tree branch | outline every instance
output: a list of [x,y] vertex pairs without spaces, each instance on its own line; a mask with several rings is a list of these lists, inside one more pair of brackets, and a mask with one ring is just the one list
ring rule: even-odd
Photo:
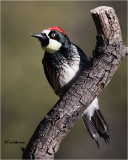
[[120,27],[118,19],[113,8],[107,7],[102,6],[95,9],[91,10],[91,13],[95,23],[97,31],[97,42],[95,50],[93,51],[93,55],[92,62],[89,68],[82,73],[79,78],[72,86],[69,90],[55,105],[46,116],[40,123],[36,129],[26,148],[23,152],[23,159],[54,159],[54,155],[57,151],[59,149],[59,145],[62,140],[67,134],[81,116],[83,112],[91,103],[94,99],[103,89],[110,81],[113,75],[119,66],[122,60],[128,52],[127,48],[123,45]]

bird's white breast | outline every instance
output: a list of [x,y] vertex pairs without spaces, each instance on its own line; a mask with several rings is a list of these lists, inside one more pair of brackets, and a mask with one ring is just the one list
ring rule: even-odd
[[76,58],[75,56],[73,61],[75,62],[71,63],[72,62],[67,63],[66,61],[64,62],[61,69],[62,71],[60,73],[60,77],[59,75],[60,79],[60,81],[59,79],[62,88],[64,86],[68,83],[75,77],[79,70],[80,59],[79,55],[76,55]]

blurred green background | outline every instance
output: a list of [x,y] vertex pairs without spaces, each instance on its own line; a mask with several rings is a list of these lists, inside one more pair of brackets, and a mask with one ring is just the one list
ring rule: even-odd
[[[114,7],[120,22],[124,42],[126,45],[127,35],[126,31],[127,29],[127,2],[123,1],[122,2],[116,1],[111,2],[99,1],[79,1],[81,2],[74,1],[70,2],[66,1],[61,2],[29,1],[28,2],[22,1],[5,1],[1,1],[1,54],[2,70],[1,72],[2,76],[1,80],[2,96],[1,105],[2,103],[2,138],[1,142],[2,146],[2,159],[21,159],[22,154],[21,147],[26,147],[27,144],[35,129],[38,124],[57,101],[58,97],[56,96],[46,80],[41,62],[44,54],[37,39],[30,37],[29,34],[34,33],[39,33],[44,29],[53,26],[59,26],[66,32],[71,41],[81,47],[89,57],[91,57],[92,51],[95,47],[96,39],[96,29],[90,13],[90,10],[96,7],[103,5]],[[109,85],[105,89],[99,96],[99,101],[102,112],[109,126],[110,132],[110,144],[106,145],[102,139],[100,139],[100,149],[99,151],[94,141],[90,137],[85,129],[81,120],[76,124],[62,142],[59,150],[55,157],[55,158],[84,159],[126,159],[127,155],[127,100],[126,93],[127,95],[126,80],[127,75],[126,64],[127,62],[125,58]],[[5,144],[5,140],[25,142],[25,144]]]

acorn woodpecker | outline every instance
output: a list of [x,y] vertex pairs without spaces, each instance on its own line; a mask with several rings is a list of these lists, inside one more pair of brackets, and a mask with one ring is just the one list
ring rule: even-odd
[[[41,33],[37,34],[31,34],[32,37],[38,38],[45,53],[42,62],[44,69],[44,71],[48,81],[56,94],[60,97],[67,91],[72,84],[78,77],[81,72],[89,66],[90,62],[90,61],[84,53],[79,47],[72,43],[71,43],[69,39],[62,29],[58,27],[51,27],[42,31]],[[99,137],[102,137],[105,141],[107,144],[109,141],[109,136],[107,123],[105,121],[99,109],[98,99],[96,98],[95,98],[88,108],[83,112],[82,118],[85,125],[88,131],[91,136],[95,141],[98,147],[99,147]]]

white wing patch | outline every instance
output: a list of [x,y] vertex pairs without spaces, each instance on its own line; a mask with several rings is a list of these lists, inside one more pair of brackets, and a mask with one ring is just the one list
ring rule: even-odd
[[49,53],[52,53],[58,50],[59,50],[62,45],[61,43],[56,40],[50,38],[49,36],[50,30],[43,30],[42,33],[45,33],[49,39],[49,44],[45,47],[43,47],[44,50]]

